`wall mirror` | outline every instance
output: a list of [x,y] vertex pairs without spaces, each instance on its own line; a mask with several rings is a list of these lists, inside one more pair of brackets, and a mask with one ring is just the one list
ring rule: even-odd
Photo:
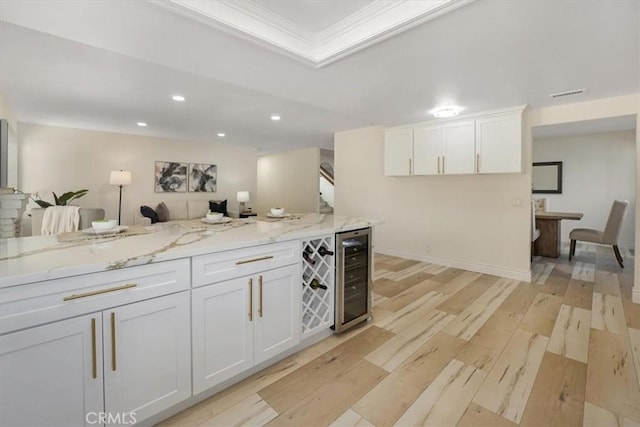
[[562,161],[556,162],[534,162],[532,170],[533,181],[532,192],[535,193],[554,193],[558,194],[562,193]]

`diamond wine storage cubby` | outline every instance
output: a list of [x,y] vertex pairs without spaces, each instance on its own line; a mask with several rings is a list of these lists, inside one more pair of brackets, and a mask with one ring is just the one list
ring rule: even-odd
[[[303,256],[302,263],[302,339],[327,329],[334,324],[334,295],[335,257],[334,234],[309,240],[303,240],[302,245]],[[321,255],[323,251],[329,251],[332,253]]]

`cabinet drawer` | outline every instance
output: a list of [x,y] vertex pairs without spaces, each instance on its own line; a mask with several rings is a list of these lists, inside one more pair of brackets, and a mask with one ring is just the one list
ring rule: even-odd
[[151,264],[40,282],[0,289],[0,334],[79,315],[189,289],[190,279],[190,271],[189,258]]
[[201,286],[263,271],[278,267],[294,264],[299,262],[301,258],[301,249],[298,241],[293,241],[252,247],[193,257],[192,262],[193,277],[192,282],[194,287]]

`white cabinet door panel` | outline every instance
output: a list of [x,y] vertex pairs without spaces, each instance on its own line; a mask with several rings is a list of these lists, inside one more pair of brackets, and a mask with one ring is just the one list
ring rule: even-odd
[[[253,329],[256,313],[250,308],[251,290],[257,286],[252,276],[230,280],[192,290],[193,344],[193,384],[194,394],[201,392],[252,367],[254,362]],[[248,318],[251,311],[252,319]]]
[[412,171],[413,145],[413,129],[400,129],[400,130],[385,131],[385,155],[384,157],[385,175],[390,176],[402,176],[411,175]]
[[190,334],[189,292],[185,291],[104,311],[103,315],[105,359],[105,407],[108,412],[117,413],[135,412],[135,420],[140,421],[165,409],[189,397],[191,393]]
[[33,328],[5,335],[0,338],[0,426],[76,426],[91,425],[87,420],[87,414],[103,412],[102,331],[100,312]]
[[475,130],[474,121],[461,121],[447,124],[444,127],[443,158],[442,173],[447,174],[471,174],[475,172]]
[[300,292],[302,285],[298,264],[261,273],[258,277],[258,286],[255,290],[254,302],[256,306],[255,312],[259,314],[254,325],[255,331],[255,364],[260,363],[299,343],[300,335]]
[[414,175],[436,175],[440,173],[440,167],[442,146],[444,137],[444,129],[440,126],[426,126],[414,128],[414,154],[413,158],[414,163],[413,172]]
[[476,149],[479,156],[479,173],[499,173],[522,172],[522,135],[521,114],[509,114],[497,115],[476,120],[476,134],[477,140]]

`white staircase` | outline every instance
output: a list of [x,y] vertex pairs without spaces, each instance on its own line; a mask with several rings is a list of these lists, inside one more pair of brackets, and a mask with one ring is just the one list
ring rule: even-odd
[[319,202],[319,208],[320,206],[319,212],[322,214],[333,214],[334,210],[332,206],[330,206],[323,198],[321,194],[319,197],[320,204]]

